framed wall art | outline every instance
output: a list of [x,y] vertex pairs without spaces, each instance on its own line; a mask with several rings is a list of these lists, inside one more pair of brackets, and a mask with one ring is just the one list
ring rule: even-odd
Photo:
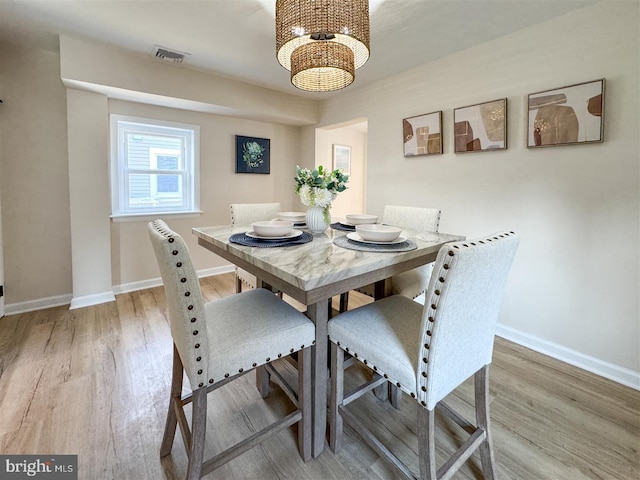
[[504,98],[483,103],[454,109],[454,115],[455,153],[497,150],[507,150],[507,99]]
[[407,157],[443,153],[442,132],[442,111],[429,113],[403,119],[403,134],[404,156]]
[[604,100],[605,80],[601,79],[530,94],[528,99],[527,148],[602,142],[604,130]]
[[348,175],[350,174],[351,154],[351,147],[349,146],[334,144],[333,147],[333,170],[337,169],[343,171],[341,172]]
[[245,173],[270,174],[270,140],[261,138],[242,136],[236,135],[236,173]]

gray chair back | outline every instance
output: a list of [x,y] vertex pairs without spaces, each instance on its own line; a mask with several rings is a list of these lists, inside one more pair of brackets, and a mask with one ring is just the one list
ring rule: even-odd
[[206,362],[197,363],[196,357],[209,358],[209,346],[207,338],[204,304],[198,278],[192,263],[186,243],[180,235],[170,229],[164,221],[158,219],[148,224],[148,231],[161,273],[168,308],[171,331],[174,343],[182,361],[188,377],[193,388],[209,379]]
[[439,251],[426,295],[421,328],[423,336],[419,349],[420,359],[417,373],[418,399],[422,405],[431,410],[443,398],[460,384],[484,366],[491,363],[495,331],[503,293],[512,262],[519,243],[519,236],[512,232],[496,234],[470,242],[456,242],[445,245]]
[[277,214],[282,211],[280,203],[252,203],[240,204],[236,203],[230,205],[232,225],[251,225],[253,222],[269,220],[276,218]]
[[[235,203],[230,205],[231,219],[231,226],[242,225],[250,226],[253,222],[270,220],[276,217],[281,210],[281,203],[247,203],[245,204]],[[257,281],[255,276],[244,270],[235,266],[236,286],[236,293],[241,293],[243,284],[250,288],[256,288]]]
[[418,232],[438,232],[441,212],[438,208],[413,207],[407,206],[385,205],[383,213],[382,222],[386,224],[408,229],[414,230]]

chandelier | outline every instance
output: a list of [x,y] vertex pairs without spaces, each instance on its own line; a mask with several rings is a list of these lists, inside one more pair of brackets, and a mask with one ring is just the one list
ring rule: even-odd
[[363,65],[369,58],[369,7],[368,0],[276,0],[276,50],[279,63],[291,73],[291,83],[304,91],[323,92],[341,89],[351,84],[355,78],[355,70]]

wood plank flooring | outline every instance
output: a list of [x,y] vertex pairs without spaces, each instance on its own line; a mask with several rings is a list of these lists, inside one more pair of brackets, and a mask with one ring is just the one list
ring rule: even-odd
[[[0,452],[4,454],[78,454],[80,480],[149,480],[183,478],[186,471],[186,456],[178,434],[171,456],[161,461],[158,453],[164,425],[170,381],[172,343],[162,287],[117,296],[116,302],[70,311],[67,306],[0,318]],[[587,479],[628,480],[640,478],[640,393],[498,338],[490,374],[491,414],[498,477],[503,480],[574,480]],[[335,455],[327,447],[320,457],[304,464],[298,456],[294,429],[286,430],[272,441],[255,448],[205,477],[209,479],[368,479],[394,479],[394,472],[347,427],[342,451]],[[283,393],[275,385],[267,400],[260,399],[251,374],[210,395],[207,454],[214,453],[292,409]],[[415,424],[415,404],[406,397],[398,411],[368,394],[352,404],[354,413],[391,446],[392,450],[417,471]],[[457,426],[438,415],[438,462],[442,462],[465,439]],[[232,294],[235,286],[232,273],[201,280],[206,301]],[[449,403],[471,417],[473,386],[469,380],[448,398]],[[477,453],[454,478],[475,480],[482,478]],[[351,294],[351,307],[370,300]],[[355,365],[348,374],[354,379],[364,372]]]

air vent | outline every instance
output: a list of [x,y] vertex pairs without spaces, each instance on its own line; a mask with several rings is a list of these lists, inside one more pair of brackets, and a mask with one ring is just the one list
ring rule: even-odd
[[182,52],[155,45],[154,47],[153,54],[156,59],[161,60],[165,62],[177,64],[183,63],[183,60],[191,54]]

